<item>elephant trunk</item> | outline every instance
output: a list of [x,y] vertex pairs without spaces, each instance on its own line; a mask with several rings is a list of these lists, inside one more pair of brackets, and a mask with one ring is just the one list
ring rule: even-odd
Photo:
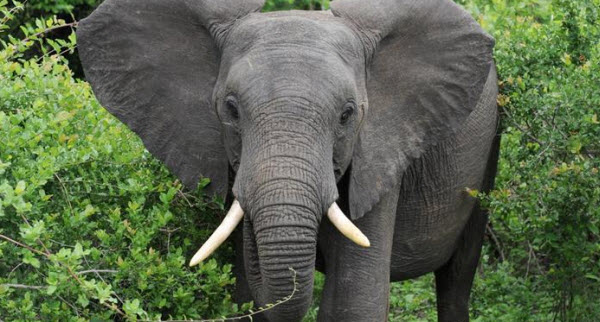
[[[316,252],[316,237],[318,224],[314,220],[302,222],[296,220],[294,225],[274,221],[263,224],[254,225],[247,220],[244,226],[244,232],[246,249],[245,256],[248,280],[255,299],[260,306],[274,305],[279,302],[284,301],[264,313],[270,321],[299,321],[307,311],[311,303],[313,287],[313,280]],[[258,215],[263,216],[297,215],[297,210],[274,207]]]
[[[242,157],[233,190],[244,211],[244,253],[247,276],[255,301],[262,306],[271,304],[276,305],[264,313],[270,321],[299,321],[308,309],[311,303],[318,227],[322,216],[337,198],[337,192],[332,161],[332,141],[322,139],[328,134],[318,132],[319,126],[314,125],[320,120],[294,116],[295,110],[282,107],[279,111],[286,111],[288,117],[273,117],[262,121],[261,126],[249,130],[243,140]],[[276,303],[294,294],[291,298],[282,303]]]
[[314,187],[307,186],[307,179],[287,178],[269,178],[270,183],[262,186],[257,194],[258,201],[248,201],[252,206],[244,221],[245,262],[248,280],[255,299],[260,306],[278,303],[281,299],[286,301],[264,312],[270,321],[299,321],[311,305],[318,225],[322,216],[322,205],[314,195],[315,191]]

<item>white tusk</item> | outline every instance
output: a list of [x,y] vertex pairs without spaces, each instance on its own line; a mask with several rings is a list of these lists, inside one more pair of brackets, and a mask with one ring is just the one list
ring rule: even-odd
[[341,233],[352,241],[360,246],[365,247],[370,247],[370,243],[367,237],[347,218],[337,204],[334,202],[331,206],[328,211],[328,217],[331,222]]
[[235,200],[226,216],[220,225],[203,245],[196,253],[191,260],[189,264],[190,267],[197,265],[213,253],[229,236],[240,222],[243,217],[243,211],[238,201]]

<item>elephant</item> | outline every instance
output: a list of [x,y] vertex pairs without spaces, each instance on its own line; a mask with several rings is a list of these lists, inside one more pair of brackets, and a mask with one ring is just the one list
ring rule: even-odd
[[146,148],[179,178],[186,187],[195,188],[202,177],[211,179],[204,192],[222,197],[231,208],[224,221],[190,262],[193,266],[210,255],[233,231],[236,241],[237,296],[261,306],[288,299],[262,313],[268,321],[300,321],[311,305],[315,269],[326,275],[318,316],[319,321],[380,321],[388,319],[390,283],[434,272],[439,321],[468,321],[469,297],[482,246],[488,214],[470,191],[489,192],[493,187],[499,153],[497,77],[492,54],[495,42],[464,9],[449,0],[335,0],[328,11],[296,11],[260,12],[264,0],[106,0],[77,26],[78,48],[85,74],[100,104],[140,136]]

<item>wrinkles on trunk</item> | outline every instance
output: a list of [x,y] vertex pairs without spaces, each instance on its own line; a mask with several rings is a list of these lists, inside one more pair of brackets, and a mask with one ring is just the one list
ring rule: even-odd
[[[244,230],[247,277],[254,297],[259,305],[274,304],[291,294],[297,288],[292,299],[266,312],[265,315],[272,321],[299,321],[309,308],[312,297],[314,267],[315,263],[317,231],[320,219],[320,202],[317,198],[316,181],[309,180],[308,174],[301,173],[292,180],[281,177],[277,172],[271,174],[272,179],[255,188],[257,201],[252,201],[251,214],[244,222]],[[291,267],[296,273],[295,287]]]
[[[244,221],[244,247],[246,272],[252,293],[258,305],[274,304],[294,293],[294,282],[291,267],[296,273],[296,291],[291,299],[265,312],[270,321],[299,321],[307,311],[312,299],[317,233],[320,220],[322,216],[322,195],[326,188],[319,179],[319,170],[303,171],[291,171],[286,174],[281,171],[287,171],[286,165],[281,167],[274,165],[261,169],[270,169],[252,190],[251,199],[247,199],[249,212]],[[286,157],[272,162],[279,164],[285,161],[292,162],[293,158]]]
[[316,109],[304,105],[300,98],[272,99],[266,107],[254,109],[251,116],[253,125],[245,128],[242,139],[242,156],[233,190],[246,214],[244,218],[244,257],[247,276],[251,291],[258,305],[274,304],[292,294],[294,287],[292,268],[296,274],[296,291],[290,300],[266,311],[265,315],[272,321],[299,321],[308,310],[312,297],[318,226],[323,215],[337,197],[332,160],[332,142],[324,138],[331,137],[323,125],[325,121]]
[[[270,321],[299,321],[309,308],[312,298],[314,269],[316,253],[316,240],[317,226],[314,220],[302,223],[300,219],[294,225],[287,225],[271,220],[271,225],[258,231],[248,217],[244,222],[244,234],[245,262],[248,281],[254,297],[258,305],[263,306],[276,303],[289,296],[294,292],[294,296],[288,301],[264,312]],[[289,207],[279,207],[281,213],[286,213]],[[290,268],[295,271],[295,286],[293,273]]]

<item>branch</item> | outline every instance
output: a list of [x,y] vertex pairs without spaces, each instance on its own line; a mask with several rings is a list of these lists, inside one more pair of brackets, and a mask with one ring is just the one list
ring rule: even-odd
[[20,42],[25,43],[29,41],[33,38],[37,38],[38,37],[46,34],[55,30],[67,27],[76,27],[78,23],[78,21],[74,21],[74,22],[64,24],[51,27],[35,34],[22,40],[23,41]]
[[[1,234],[0,233],[0,237],[14,244],[27,249],[38,254],[43,256],[52,261],[52,253],[47,254],[38,250],[32,248],[26,245]],[[69,274],[76,282],[82,286],[84,286],[84,284],[81,280],[70,267],[62,262],[55,259],[54,261],[62,266],[66,268]],[[109,304],[105,302],[102,305],[112,310],[118,314],[124,317],[127,315],[117,307]]]
[[45,286],[38,286],[19,284],[0,284],[0,286],[2,286],[10,288],[25,289],[33,289],[38,290],[48,288]]
[[273,308],[291,300],[297,291],[298,289],[298,284],[296,278],[297,272],[291,267],[288,268],[292,273],[293,290],[292,290],[291,294],[277,301],[273,304],[268,304],[263,307],[259,307],[257,311],[249,310],[250,313],[244,315],[226,318],[213,319],[203,320],[167,320],[164,322],[211,322],[222,321],[243,320],[248,319],[253,322],[252,316],[273,309]]
[[16,6],[11,9],[8,13],[9,14],[4,16],[6,17],[3,17],[2,21],[0,21],[0,24],[4,24],[14,17],[13,14],[20,10],[23,10],[28,0],[26,0],[20,5],[22,6]]
[[505,260],[503,249],[499,241],[494,232],[491,228],[489,224],[487,226],[486,224],[486,229],[488,232],[494,243],[495,244],[500,256],[501,261],[504,262]]
[[[45,253],[49,255],[50,253],[46,246],[45,245],[41,240],[42,239],[38,238],[35,240],[44,248],[45,252]],[[28,220],[27,219],[24,214],[20,214],[22,219],[24,220],[29,227],[32,227]]]
[[181,190],[177,190],[177,194],[181,197],[186,201],[190,208],[194,207],[193,206],[191,202],[189,200]]
[[75,215],[71,204],[69,198],[66,188],[62,180],[58,175],[56,172],[54,175],[55,177],[58,181],[60,185],[65,199],[70,209],[71,216]]
[[508,117],[507,117],[511,122],[513,126],[514,126],[524,134],[528,136],[529,138],[537,143],[541,146],[545,145],[543,142],[530,133],[531,132],[531,128],[528,124],[530,130],[525,129],[518,124],[514,119],[512,115],[508,110],[508,109],[504,107],[502,108],[504,112]]
[[80,317],[80,316],[79,312],[75,306],[59,295],[56,295],[58,298],[62,300],[62,301],[73,309],[78,317]]
[[0,234],[0,238],[4,239],[16,245],[27,249],[35,253],[48,257],[48,255],[27,245],[23,244],[8,237],[4,235]]
[[103,269],[92,269],[90,270],[86,270],[78,272],[77,271],[77,275],[81,275],[93,273],[110,273],[115,274],[119,272],[117,270]]
[[[541,275],[545,275],[543,270],[541,266],[540,265],[539,260],[533,248],[533,247],[529,241],[528,239],[527,242],[529,250],[529,254],[530,258],[533,258],[535,262],[538,269],[538,271]],[[529,260],[528,262],[528,271],[529,269]]]
[[[105,283],[107,283],[106,282],[102,276],[96,270],[95,274],[99,279]],[[115,292],[114,294],[117,299],[123,304],[124,304],[123,300],[119,297],[117,293]],[[89,268],[90,266],[90,265],[85,255],[84,254],[83,258]]]

